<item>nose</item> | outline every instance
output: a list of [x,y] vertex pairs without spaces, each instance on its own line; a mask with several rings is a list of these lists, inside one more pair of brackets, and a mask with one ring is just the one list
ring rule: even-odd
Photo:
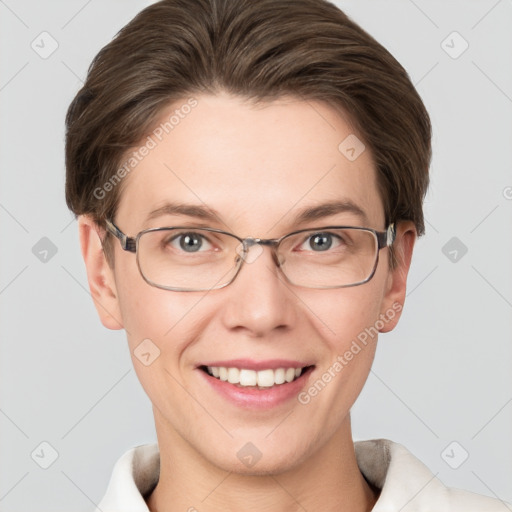
[[282,330],[290,329],[294,324],[296,317],[294,294],[278,268],[272,248],[255,243],[249,245],[248,251],[244,256],[244,262],[235,280],[223,290],[226,295],[226,302],[223,308],[223,321],[226,327],[231,330],[243,331],[248,335],[254,337],[263,337],[276,330]]

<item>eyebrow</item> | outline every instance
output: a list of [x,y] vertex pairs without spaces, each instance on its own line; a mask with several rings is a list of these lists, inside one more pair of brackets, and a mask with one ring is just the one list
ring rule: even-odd
[[147,221],[165,215],[179,215],[193,217],[210,221],[219,221],[219,214],[214,210],[206,206],[180,203],[166,203],[165,205],[150,212],[147,218]]
[[[364,222],[368,222],[368,218],[363,209],[353,202],[349,200],[338,200],[320,204],[320,205],[304,209],[296,214],[293,218],[292,224],[299,224],[319,220],[325,217],[332,216],[341,213],[351,213],[360,217]],[[148,221],[164,215],[179,215],[191,217],[212,222],[214,221],[222,223],[219,213],[215,210],[205,205],[199,205],[180,203],[167,203],[162,206],[150,212],[146,220]]]
[[360,217],[364,222],[368,223],[368,217],[363,209],[353,202],[349,200],[339,200],[320,204],[318,206],[307,208],[294,216],[293,223],[298,224],[318,220],[323,218],[341,213],[351,213]]

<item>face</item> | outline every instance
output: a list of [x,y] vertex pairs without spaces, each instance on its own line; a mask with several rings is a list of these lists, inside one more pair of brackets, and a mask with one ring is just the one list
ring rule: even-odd
[[[91,288],[103,323],[109,328],[125,327],[135,370],[154,407],[158,436],[187,444],[198,457],[226,470],[250,473],[287,470],[307,461],[348,428],[350,408],[363,387],[375,353],[376,331],[392,330],[398,319],[405,292],[405,281],[415,230],[406,223],[398,228],[396,244],[405,256],[396,270],[390,271],[387,248],[381,250],[375,276],[365,284],[348,288],[314,289],[295,286],[285,281],[266,246],[253,261],[244,264],[234,282],[224,288],[203,292],[168,291],[151,286],[142,279],[133,253],[123,251],[115,240],[115,268],[109,269],[100,255],[92,256],[96,235],[88,219],[82,219],[80,228]],[[328,105],[289,98],[256,106],[229,95],[197,96],[197,105],[166,134],[154,146],[124,181],[115,224],[130,237],[145,229],[168,226],[206,226],[231,232],[243,237],[278,238],[295,230],[333,225],[363,226],[383,231],[387,228],[370,150],[363,151],[355,160],[347,158],[337,147],[353,131],[348,123]],[[225,382],[205,372],[207,366],[262,371],[279,381],[282,369],[303,369],[296,380],[259,389]],[[357,206],[316,214],[317,218],[297,221],[298,215],[333,201]],[[200,206],[216,213],[208,219],[164,208],[175,204]],[[160,354],[147,366],[136,356],[144,339],[152,354]],[[261,460],[252,468],[242,462],[243,449],[262,453]],[[181,104],[172,104],[157,123],[165,122]]]

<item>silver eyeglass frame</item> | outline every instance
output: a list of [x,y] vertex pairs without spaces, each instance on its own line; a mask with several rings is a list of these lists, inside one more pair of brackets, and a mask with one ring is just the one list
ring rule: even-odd
[[[268,246],[272,248],[273,260],[288,283],[296,286],[313,289],[331,289],[351,287],[363,284],[372,279],[378,266],[380,250],[393,244],[396,236],[395,224],[391,223],[385,231],[378,231],[372,228],[351,226],[324,226],[317,228],[307,228],[291,232],[277,239],[268,239],[248,237],[242,238],[234,234],[219,229],[194,226],[174,226],[144,229],[132,237],[125,234],[111,221],[107,219],[105,223],[107,231],[120,241],[122,249],[136,254],[137,264],[140,274],[148,284],[157,288],[173,291],[207,291],[222,288],[229,285],[235,280],[241,269],[251,246],[256,245]],[[174,230],[175,229],[198,230],[212,232],[227,235],[239,241],[243,248],[243,253],[236,264],[238,268],[232,278],[226,283],[208,288],[183,288],[173,287],[157,284],[146,277],[140,266],[138,246],[141,236],[149,232]],[[296,284],[290,280],[282,269],[277,257],[278,248],[282,241],[289,237],[303,232],[314,231],[319,232],[331,229],[350,229],[371,232],[377,240],[377,250],[374,265],[370,274],[366,279],[352,284],[337,286],[310,287]]]

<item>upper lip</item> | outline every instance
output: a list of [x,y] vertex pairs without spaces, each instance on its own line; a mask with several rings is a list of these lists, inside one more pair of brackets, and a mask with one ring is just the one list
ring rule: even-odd
[[268,369],[272,369],[275,370],[281,368],[303,368],[307,366],[311,366],[311,364],[294,360],[280,359],[276,359],[257,361],[250,359],[233,359],[231,360],[212,361],[201,363],[198,367],[204,366],[233,368],[246,369],[257,371]]

